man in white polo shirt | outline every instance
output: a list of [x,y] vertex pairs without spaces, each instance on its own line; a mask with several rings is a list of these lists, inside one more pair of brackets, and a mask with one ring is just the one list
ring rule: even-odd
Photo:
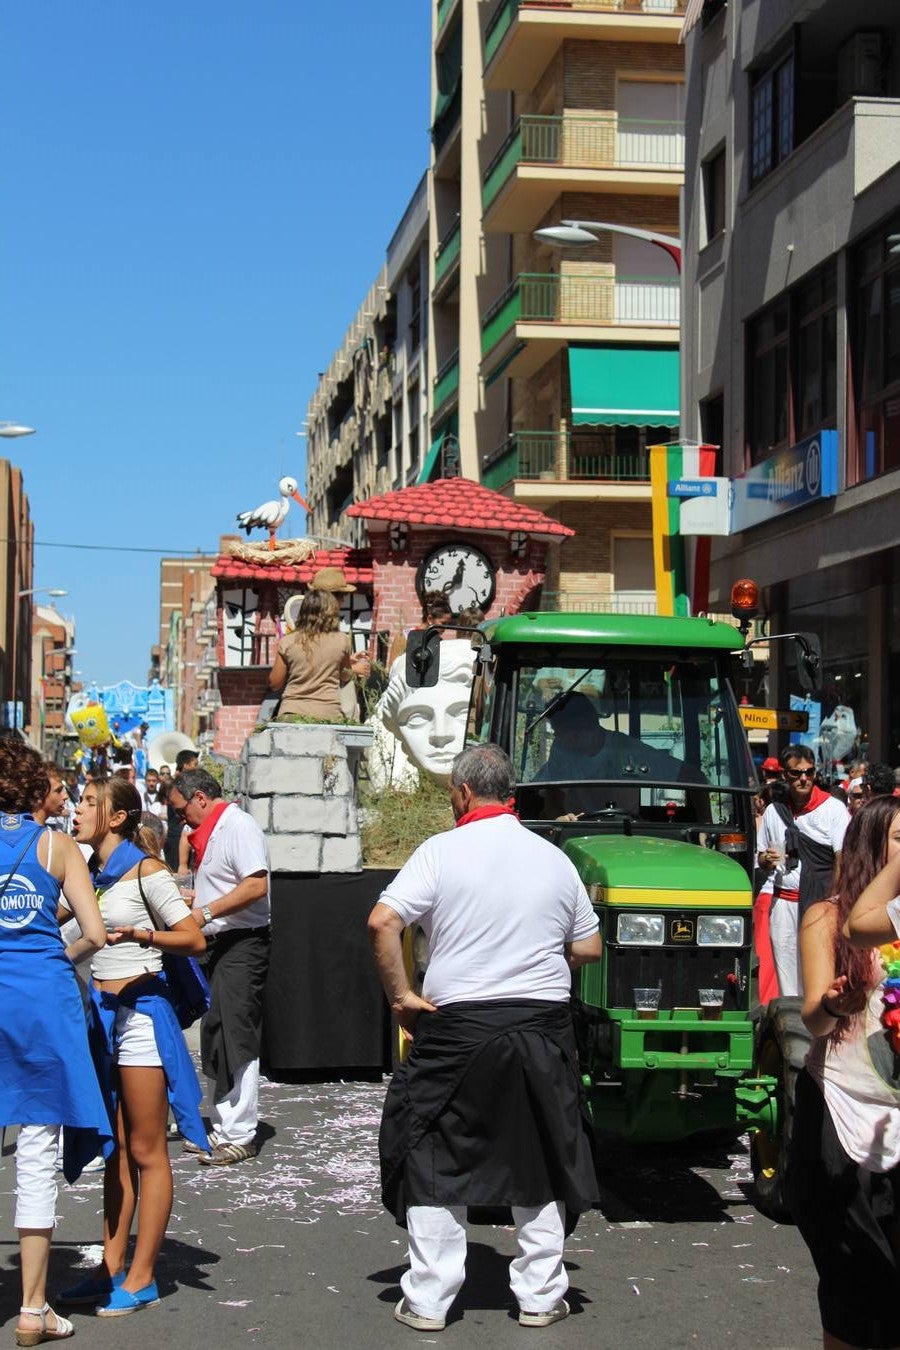
[[218,781],[202,769],[191,769],[176,776],[167,800],[189,827],[195,867],[194,917],[207,939],[207,974],[211,989],[211,1006],[201,1025],[201,1059],[209,1084],[211,1126],[210,1152],[199,1157],[203,1165],[226,1166],[254,1157],[257,1151],[259,1065],[264,989],[269,955],[269,865],[264,835],[253,819],[234,804],[223,802]]
[[[450,796],[457,827],[423,843],[383,893],[368,922],[376,961],[389,1003],[404,1029],[416,1035],[408,1061],[394,1076],[386,1098],[380,1140],[383,1202],[408,1229],[410,1269],[401,1280],[403,1295],[393,1314],[398,1321],[419,1331],[439,1331],[465,1276],[467,1206],[510,1206],[518,1234],[518,1253],[509,1270],[521,1326],[544,1327],[566,1316],[568,1279],[563,1264],[564,1212],[580,1213],[596,1204],[597,1186],[569,1006],[572,968],[601,957],[598,922],[576,870],[562,852],[521,825],[507,803],[516,782],[512,763],[499,746],[485,745],[461,752],[452,763]],[[423,926],[430,947],[422,998],[411,990],[402,958],[401,930],[413,923]]]

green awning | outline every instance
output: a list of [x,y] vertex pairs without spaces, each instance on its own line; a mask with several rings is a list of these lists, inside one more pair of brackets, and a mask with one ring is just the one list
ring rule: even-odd
[[573,347],[568,348],[573,425],[665,426],[678,427],[680,420],[679,349],[654,347]]
[[436,465],[439,459],[444,439],[447,433],[446,425],[440,432],[429,448],[422,468],[416,480],[416,485],[426,484],[430,481]]

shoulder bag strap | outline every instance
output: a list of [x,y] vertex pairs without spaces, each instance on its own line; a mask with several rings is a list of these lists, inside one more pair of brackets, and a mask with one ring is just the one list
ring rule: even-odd
[[19,864],[22,860],[32,844],[38,837],[41,833],[44,827],[38,826],[27,838],[24,846],[18,854],[0,888],[0,898],[4,894]]

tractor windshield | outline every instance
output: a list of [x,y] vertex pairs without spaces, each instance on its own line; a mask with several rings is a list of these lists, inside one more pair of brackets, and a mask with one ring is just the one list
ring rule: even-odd
[[[714,660],[700,654],[696,658],[629,651],[611,655],[608,649],[587,665],[583,649],[571,658],[553,652],[545,662],[524,660],[498,679],[488,678],[481,691],[480,740],[500,730],[490,708],[498,696],[506,706],[503,717],[518,780],[536,816],[554,816],[562,811],[594,813],[613,802],[642,816],[645,808],[688,808],[701,788],[707,801],[710,793],[747,792],[756,781],[731,689]],[[709,818],[709,811],[695,807],[701,818]]]

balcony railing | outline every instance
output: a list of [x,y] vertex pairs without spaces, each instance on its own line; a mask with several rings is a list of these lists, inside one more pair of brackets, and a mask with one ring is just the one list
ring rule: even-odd
[[609,442],[590,435],[576,435],[531,431],[520,431],[514,433],[488,456],[482,474],[482,482],[486,486],[497,490],[513,480],[570,482],[601,481],[620,483],[649,482],[649,455],[647,451],[636,453],[621,453],[609,450]]
[[542,590],[539,609],[543,612],[579,612],[638,615],[654,615],[658,613],[656,597],[645,593],[610,593],[604,596],[583,595],[577,592]]
[[685,0],[500,0],[487,24],[485,34],[485,67],[489,64],[512,24],[520,9],[543,11],[549,10],[556,13],[585,12],[611,12],[657,16],[682,15],[685,9]]
[[436,31],[438,35],[441,33],[454,6],[455,0],[438,0],[437,11]]
[[439,284],[459,259],[460,251],[460,224],[458,218],[441,240],[435,252],[435,285]]
[[459,353],[458,348],[438,370],[435,379],[433,407],[437,409],[457,392],[459,384]]
[[680,310],[680,285],[678,279],[634,278],[576,273],[559,274],[521,274],[486,313],[482,322],[482,351],[485,355],[518,322],[538,322],[543,324],[624,326],[637,325],[678,326]]
[[489,206],[519,164],[542,164],[562,168],[603,168],[684,170],[684,133],[681,121],[622,118],[612,111],[585,116],[550,116],[524,115],[519,118],[483,174],[483,206]]

